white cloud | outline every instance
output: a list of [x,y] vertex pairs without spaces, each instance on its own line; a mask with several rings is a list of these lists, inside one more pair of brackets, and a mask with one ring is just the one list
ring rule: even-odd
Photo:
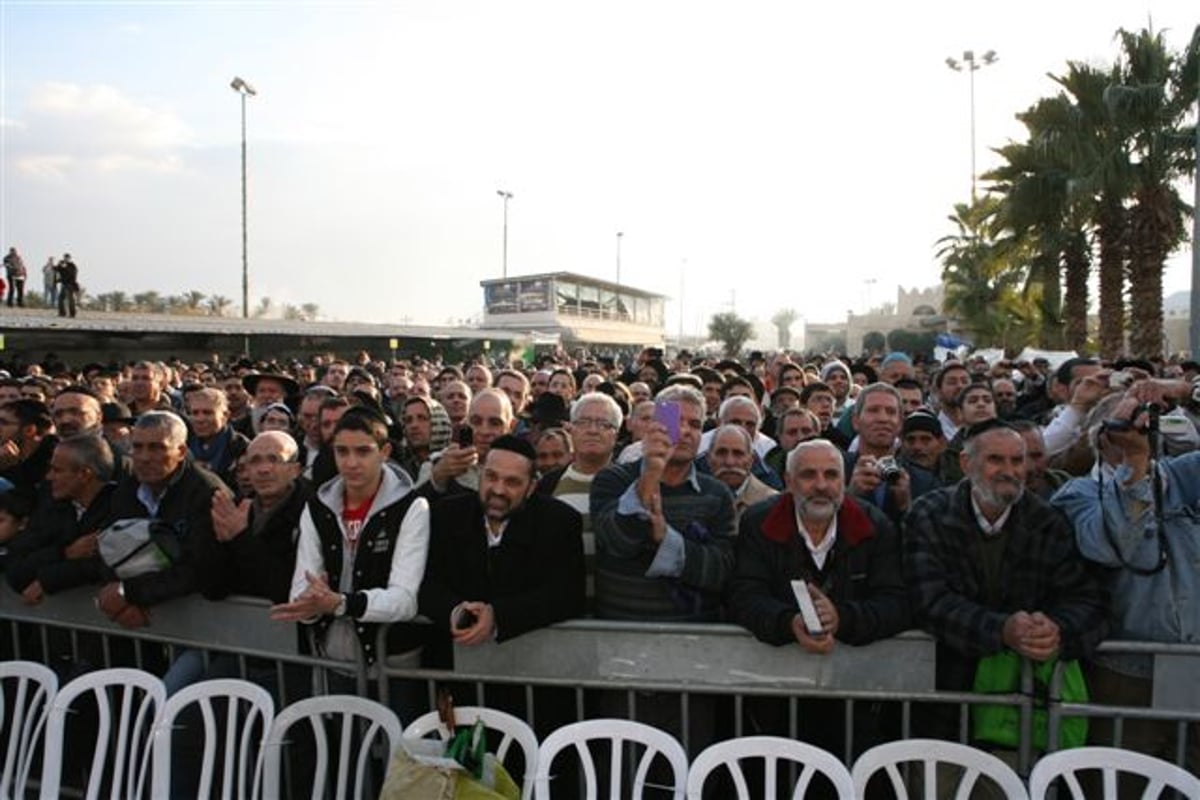
[[60,178],[68,172],[87,170],[109,173],[121,171],[179,171],[183,165],[182,150],[192,143],[192,131],[178,115],[157,103],[138,100],[109,85],[84,85],[60,82],[45,82],[31,89],[21,120],[9,120],[6,125],[14,131],[9,140],[8,153],[23,174],[35,177]]
[[29,177],[56,180],[65,180],[68,171],[77,163],[72,157],[63,155],[32,155],[18,158],[16,162],[18,170]]

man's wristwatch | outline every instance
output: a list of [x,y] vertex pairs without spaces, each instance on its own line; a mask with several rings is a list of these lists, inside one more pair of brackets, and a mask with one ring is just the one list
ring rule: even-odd
[[333,616],[338,617],[342,617],[346,615],[347,599],[347,595],[343,593],[339,595],[339,600],[333,612]]

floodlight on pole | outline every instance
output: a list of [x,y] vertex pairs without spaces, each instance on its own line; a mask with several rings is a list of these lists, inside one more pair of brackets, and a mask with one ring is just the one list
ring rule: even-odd
[[242,78],[235,76],[229,86],[240,95],[241,107],[241,188],[242,210],[242,294],[243,318],[249,318],[248,303],[248,236],[247,213],[247,156],[246,133],[246,98],[257,94],[256,90]]
[[960,61],[948,56],[944,61],[949,68],[957,72],[965,71],[969,74],[970,94],[970,143],[971,165],[971,201],[975,201],[977,195],[976,188],[976,134],[975,111],[975,90],[974,73],[983,67],[992,65],[998,61],[998,56],[994,50],[988,50],[977,59],[973,50],[965,50]]
[[502,189],[498,189],[496,193],[502,198],[503,202],[502,265],[502,277],[506,279],[507,275],[508,207],[508,203],[514,196],[512,193]]
[[621,245],[623,236],[623,232],[619,231],[616,234],[616,282],[619,286],[621,278]]

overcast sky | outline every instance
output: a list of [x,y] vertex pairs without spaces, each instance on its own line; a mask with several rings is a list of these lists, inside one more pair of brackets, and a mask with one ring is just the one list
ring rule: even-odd
[[[89,291],[199,291],[228,296],[241,308],[240,102],[229,81],[241,75],[259,91],[248,103],[250,303],[269,295],[277,304],[315,302],[328,318],[441,324],[480,313],[480,280],[501,275],[502,188],[514,193],[509,209],[509,275],[566,270],[609,279],[616,278],[616,232],[623,231],[621,281],[669,295],[668,327],[678,329],[681,285],[684,328],[690,333],[720,309],[764,317],[790,306],[811,322],[833,321],[895,296],[895,286],[931,286],[940,278],[933,242],[950,230],[945,216],[970,194],[969,77],[946,68],[945,57],[995,49],[999,62],[976,73],[978,171],[995,165],[988,148],[1023,135],[1013,115],[1055,89],[1045,73],[1062,71],[1066,60],[1111,62],[1114,30],[1154,24],[1180,49],[1200,17],[1195,0],[1013,0],[1009,2],[636,2],[170,3],[19,3],[0,0],[0,244],[18,247],[32,267],[69,250]],[[1167,293],[1189,287],[1190,250],[1174,255],[1165,280]]]

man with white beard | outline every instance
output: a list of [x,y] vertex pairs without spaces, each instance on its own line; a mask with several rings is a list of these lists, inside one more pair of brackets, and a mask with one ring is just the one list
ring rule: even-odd
[[[979,660],[1008,649],[1036,662],[1086,657],[1107,634],[1105,597],[1094,570],[1086,565],[1075,544],[1073,530],[1065,518],[1024,486],[1027,468],[1025,443],[1021,435],[1006,423],[992,418],[969,427],[960,459],[966,478],[955,485],[928,493],[917,500],[904,521],[904,573],[917,625],[937,639],[937,689],[971,692]],[[959,714],[935,710],[923,735],[946,736],[955,732]]]
[[[900,576],[900,540],[892,524],[876,507],[845,495],[844,466],[840,451],[828,441],[818,439],[800,443],[788,456],[786,490],[773,501],[750,508],[742,518],[736,543],[736,566],[725,596],[731,618],[751,631],[760,640],[777,645],[795,642],[809,652],[831,653],[837,640],[856,646],[899,633],[911,625],[905,586]],[[790,583],[797,579],[806,580],[823,632],[813,635],[805,625]]]
[[[897,634],[910,626],[911,618],[901,571],[899,538],[891,522],[878,508],[846,494],[842,453],[828,440],[816,439],[799,443],[787,457],[786,490],[773,500],[750,507],[743,515],[736,540],[735,568],[724,598],[730,618],[750,630],[757,639],[776,646],[793,645],[815,654],[829,654],[837,643],[860,645]],[[811,697],[800,701],[799,727],[789,734],[786,707],[770,697],[747,700],[748,730],[756,734],[790,735],[834,751],[845,744],[845,716],[841,701]],[[853,730],[859,747],[894,737],[900,732],[895,714],[877,703],[862,702],[855,705]],[[819,631],[809,630],[791,582],[804,580],[821,626]]]

